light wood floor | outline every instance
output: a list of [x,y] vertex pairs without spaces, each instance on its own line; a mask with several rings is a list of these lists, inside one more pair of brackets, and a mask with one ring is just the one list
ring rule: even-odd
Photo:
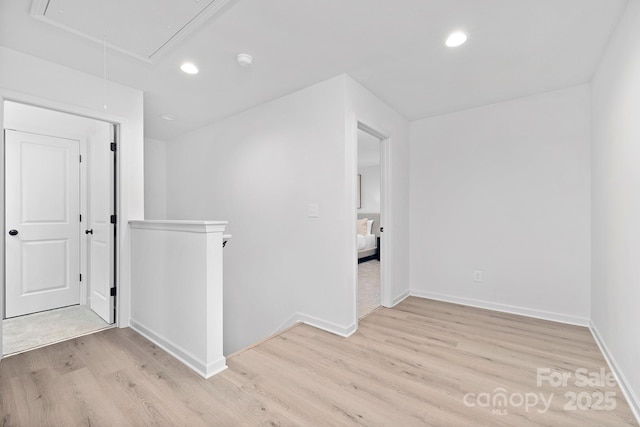
[[[0,426],[49,426],[234,425],[372,425],[397,426],[430,425],[455,426],[591,426],[637,425],[618,387],[579,388],[571,380],[568,387],[536,387],[536,367],[571,373],[582,367],[593,373],[607,366],[587,329],[410,297],[393,309],[380,309],[360,322],[360,330],[347,340],[301,324],[228,360],[229,369],[206,381],[130,329],[112,329],[7,358],[0,362]],[[510,397],[520,393],[555,394],[549,411],[541,414],[542,403],[526,412],[523,407],[507,406],[508,415],[493,415],[490,407],[467,407],[462,400],[468,392],[467,403],[478,403],[477,397],[501,387]],[[596,393],[607,391],[616,393],[614,410],[564,410],[566,391]]]

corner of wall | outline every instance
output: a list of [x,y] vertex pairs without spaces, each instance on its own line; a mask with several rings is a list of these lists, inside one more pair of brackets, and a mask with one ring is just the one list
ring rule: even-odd
[[296,312],[271,334],[272,337],[298,324],[303,323],[332,334],[344,337],[348,337],[355,333],[357,329],[356,323],[354,322],[348,325],[341,325],[322,319],[302,313]]
[[620,388],[629,405],[632,412],[636,419],[636,421],[640,423],[640,398],[636,395],[630,382],[624,373],[611,352],[605,343],[594,322],[590,320],[589,327],[590,331],[595,341],[604,357]]
[[144,189],[145,219],[167,219],[167,149],[167,142],[160,140],[144,137]]

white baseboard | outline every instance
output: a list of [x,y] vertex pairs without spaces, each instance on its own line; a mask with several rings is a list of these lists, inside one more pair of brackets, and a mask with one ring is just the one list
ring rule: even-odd
[[283,331],[299,323],[302,323],[302,320],[300,318],[300,314],[296,312],[288,319],[277,328],[276,329],[273,333],[268,336],[271,337],[278,334]]
[[473,299],[459,297],[436,293],[426,291],[413,290],[409,291],[412,296],[464,305],[524,316],[574,325],[588,327],[589,325],[589,319],[570,315],[509,305]]
[[638,423],[640,424],[640,400],[631,387],[626,377],[606,345],[592,320],[590,321],[589,328],[597,344],[617,382],[631,409]]
[[410,296],[411,294],[409,290],[405,291],[405,292],[393,299],[391,308],[395,306]]
[[207,379],[227,368],[226,364],[226,360],[224,356],[219,359],[209,363],[204,362],[186,350],[157,334],[133,319],[130,319],[130,327],[137,332],[164,350],[190,368],[204,378]]
[[343,326],[317,318],[302,313],[298,313],[299,318],[301,322],[306,324],[331,333],[337,335],[344,337],[348,337],[355,333],[357,329],[356,323],[352,323],[351,325],[347,326]]
[[343,326],[308,315],[301,313],[294,313],[291,317],[280,326],[272,335],[276,334],[283,330],[288,328],[298,323],[303,323],[308,325],[342,337],[348,337],[357,331],[357,327],[355,323],[348,326]]

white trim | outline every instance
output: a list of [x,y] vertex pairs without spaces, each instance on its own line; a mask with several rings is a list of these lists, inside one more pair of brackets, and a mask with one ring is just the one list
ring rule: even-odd
[[132,318],[130,321],[130,327],[135,331],[157,345],[172,356],[179,360],[194,371],[204,378],[207,379],[227,368],[225,356],[213,362],[207,364],[189,352],[161,336],[151,331]]
[[0,362],[3,357],[3,331],[2,322],[5,316],[4,313],[5,303],[4,299],[5,277],[5,238],[6,234],[5,223],[5,189],[4,179],[5,175],[4,158],[5,137],[4,126],[4,104],[5,98],[3,92],[0,87],[0,131],[2,134],[0,138],[0,197],[0,277],[3,284],[0,288]]
[[341,336],[346,338],[354,334],[357,330],[357,326],[355,322],[350,325],[346,326],[339,325],[332,322],[326,321],[315,317],[300,313],[298,313],[298,317],[299,321],[310,326],[317,328],[336,335]]
[[422,298],[458,304],[501,312],[519,315],[567,324],[587,327],[590,319],[581,317],[546,311],[517,306],[503,304],[480,300],[459,297],[424,291],[414,290],[410,290],[410,295]]
[[50,0],[34,0],[30,11],[30,15],[33,16],[40,15],[44,15],[45,12],[47,8],[47,6]]
[[[19,92],[0,87],[0,114],[0,129],[3,129],[4,113],[4,101],[11,101],[79,116],[109,123],[115,125],[118,133],[117,141],[122,147],[128,143],[128,137],[122,135],[131,128],[130,120],[124,117],[79,106]],[[116,242],[117,249],[116,272],[116,279],[119,289],[116,298],[117,309],[116,325],[121,328],[129,326],[130,312],[130,282],[129,277],[125,277],[122,272],[125,259],[130,255],[128,242],[126,235],[128,231],[127,227],[118,226]],[[116,154],[117,161],[116,213],[118,219],[125,223],[130,216],[127,198],[129,181],[123,179],[126,159],[121,156],[122,149],[117,149]],[[0,151],[2,162],[0,178],[0,188],[4,189],[4,143]],[[4,231],[0,240],[0,257],[2,261],[2,277],[4,277]],[[2,228],[4,230],[4,191],[0,190],[2,194],[0,205]],[[4,317],[4,299],[3,292],[0,292],[0,317]],[[0,360],[2,352],[2,344],[0,339]]]
[[[393,307],[393,290],[391,284],[392,271],[393,267],[392,264],[393,242],[392,236],[393,232],[390,228],[392,221],[392,195],[390,190],[391,186],[391,137],[383,132],[360,120],[356,120],[355,139],[355,169],[357,174],[358,151],[357,130],[361,130],[378,139],[379,139],[380,161],[379,167],[380,171],[380,222],[379,227],[385,227],[385,231],[380,233],[381,239],[381,257],[380,267],[381,289],[381,305],[385,307]],[[356,300],[357,298],[357,287],[356,289]],[[357,220],[357,209],[356,214]]]
[[88,206],[88,171],[87,138],[83,138],[80,142],[80,153],[82,161],[80,163],[80,213],[82,220],[80,221],[80,247],[81,251],[80,268],[80,273],[82,276],[80,283],[80,305],[89,305],[89,297],[87,264],[88,260],[88,235],[84,232],[86,229]]
[[[133,220],[128,222],[132,229],[158,230],[165,231],[172,231],[198,233],[210,233],[223,232],[228,222],[224,221],[202,221],[180,220]],[[224,237],[230,238],[230,234]]]
[[302,323],[345,338],[354,334],[357,330],[357,326],[355,322],[348,326],[343,326],[308,315],[302,313],[296,312],[270,335],[266,339],[279,333],[284,330],[289,328],[297,324]]
[[[271,334],[263,340],[269,339],[269,338],[278,334],[282,331],[287,329],[297,324],[302,322],[299,318],[299,314],[295,312],[292,316],[283,323]],[[243,350],[238,350],[241,351]]]
[[393,307],[393,289],[392,282],[394,267],[393,261],[394,247],[393,211],[392,206],[394,206],[392,201],[393,195],[391,190],[392,162],[391,137],[388,136],[380,141],[380,176],[381,192],[380,227],[384,227],[385,231],[380,233],[381,239],[381,261],[380,266],[381,288],[381,305],[387,307]]
[[10,101],[47,109],[105,122],[122,125],[126,124],[130,121],[123,117],[115,115],[105,112],[101,112],[84,107],[78,106],[44,98],[7,89],[0,87],[0,98],[4,101]]
[[630,383],[626,377],[606,345],[592,319],[589,323],[589,329],[595,341],[604,357],[620,388],[638,424],[640,424],[640,400],[633,390]]
[[[215,0],[204,8],[173,35],[147,57],[122,47],[117,46],[107,42],[106,45],[111,49],[120,52],[147,63],[155,63],[161,57],[170,51],[172,47],[177,44],[203,25],[206,21],[213,17],[215,14],[220,13],[225,6],[235,0]],[[102,46],[105,41],[95,37],[61,23],[48,17],[45,14],[49,0],[34,0],[29,14],[34,18],[46,23],[57,27],[96,43]]]
[[386,227],[381,244],[381,260],[380,267],[381,289],[381,306],[388,307],[393,307],[393,291],[391,281],[393,265],[392,260],[393,247],[392,231],[389,231],[389,227],[392,223],[391,176],[391,151],[390,147],[391,137],[353,116],[346,118],[347,127],[346,132],[346,155],[347,187],[353,190],[349,193],[351,197],[350,214],[352,221],[353,266],[352,265],[354,304],[355,332],[358,326],[358,286],[357,233],[356,226],[358,201],[357,200],[358,140],[358,130],[365,132],[380,140],[380,176],[381,185],[380,227]]
[[200,27],[215,15],[222,12],[227,5],[232,3],[236,0],[216,0],[204,9],[183,27],[163,45],[149,56],[150,62],[154,63],[163,56],[169,52],[171,48],[186,38]]
[[411,296],[410,292],[409,290],[405,291],[405,292],[393,299],[393,307],[400,303],[410,296]]
[[[351,265],[349,281],[353,300],[352,313],[356,330],[358,327],[359,318],[358,320],[359,305],[358,301],[359,277],[357,230],[358,209],[359,203],[357,191],[358,185],[358,173],[357,166],[358,160],[357,121],[354,115],[345,118],[345,173],[347,196],[346,214],[350,224],[349,230],[349,234],[351,241]],[[356,126],[351,126],[352,122]]]

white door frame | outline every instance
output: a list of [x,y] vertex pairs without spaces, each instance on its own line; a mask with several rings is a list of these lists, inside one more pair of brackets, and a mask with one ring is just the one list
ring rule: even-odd
[[[2,131],[0,149],[0,224],[0,277],[2,277],[2,285],[0,289],[0,322],[4,317],[5,294],[4,290],[5,284],[5,240],[6,236],[5,223],[5,174],[4,165],[5,161],[4,138],[4,101],[11,101],[84,117],[110,123],[116,126],[116,142],[120,145],[123,126],[128,128],[128,120],[122,117],[96,111],[85,108],[45,99],[35,96],[7,90],[0,88],[0,133]],[[122,307],[130,307],[130,292],[122,292],[121,284],[123,283],[121,275],[122,257],[122,241],[124,224],[122,222],[121,195],[123,191],[122,182],[122,167],[121,150],[119,146],[115,153],[117,162],[116,179],[116,200],[115,213],[117,217],[117,235],[115,244],[116,250],[116,264],[115,281],[118,288],[116,299],[117,310],[116,321],[116,327],[128,327],[129,313],[123,313]],[[2,359],[3,351],[3,329],[0,324],[0,359]]]
[[358,270],[357,247],[357,209],[358,203],[356,195],[357,184],[358,150],[357,131],[360,130],[380,139],[380,194],[381,198],[380,205],[380,222],[379,227],[384,227],[384,232],[381,233],[381,241],[385,239],[381,246],[380,266],[381,290],[381,306],[388,307],[393,307],[393,287],[391,282],[393,263],[392,252],[393,254],[392,238],[393,230],[389,227],[392,223],[391,182],[391,136],[362,121],[356,120],[349,133],[352,144],[351,150],[352,156],[351,165],[346,169],[354,171],[348,179],[352,193],[351,213],[353,228],[352,235],[354,252],[353,263],[354,289],[354,309],[356,328],[358,324]]

